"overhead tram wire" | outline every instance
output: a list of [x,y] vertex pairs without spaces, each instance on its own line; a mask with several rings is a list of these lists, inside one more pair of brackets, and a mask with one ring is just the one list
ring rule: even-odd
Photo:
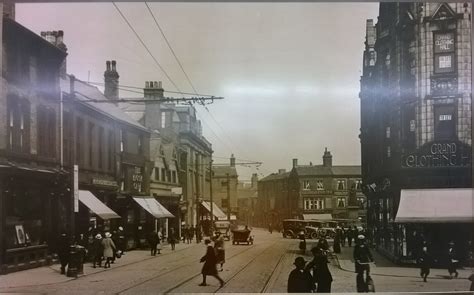
[[[112,2],[114,6],[119,13],[133,32],[140,42],[144,47],[163,73],[164,73],[167,78],[178,91],[179,93],[183,94],[180,89],[167,73],[161,65],[154,56],[141,38],[130,23],[122,12],[116,4],[115,2]],[[207,123],[203,120],[200,120],[205,123],[218,140],[222,141],[223,142],[220,138]],[[192,105],[190,101],[189,103],[191,105]]]
[[[158,21],[147,2],[145,2],[145,4],[156,25],[167,45],[186,78],[188,82],[193,90],[195,96],[198,93],[192,82],[184,68],[180,60],[173,49]],[[211,118],[221,130],[224,135],[232,146],[237,147],[240,153],[241,151],[238,147],[227,135],[227,133],[215,118],[208,108],[204,102],[205,101],[201,101],[201,104],[209,114]]]

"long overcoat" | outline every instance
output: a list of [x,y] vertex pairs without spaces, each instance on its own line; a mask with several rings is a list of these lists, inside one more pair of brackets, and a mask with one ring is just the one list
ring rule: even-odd
[[205,275],[217,275],[217,270],[216,263],[217,265],[217,260],[214,248],[210,245],[208,245],[207,248],[206,254],[202,257],[200,261],[205,263],[204,264],[201,273]]
[[116,247],[112,239],[107,237],[102,240],[103,252],[104,254],[102,255],[106,258],[113,258]]

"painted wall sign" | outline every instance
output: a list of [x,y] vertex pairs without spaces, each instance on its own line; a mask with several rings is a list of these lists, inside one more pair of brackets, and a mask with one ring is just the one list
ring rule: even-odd
[[469,167],[471,164],[471,148],[468,146],[459,142],[434,142],[426,144],[413,154],[402,155],[401,166],[404,168],[431,168],[454,167]]
[[451,31],[450,33],[445,33],[435,34],[434,47],[435,45],[435,53],[448,52],[452,52],[454,49],[454,35]]
[[118,186],[117,181],[113,180],[109,180],[93,178],[92,180],[92,184],[96,185],[107,186],[111,186],[116,187]]

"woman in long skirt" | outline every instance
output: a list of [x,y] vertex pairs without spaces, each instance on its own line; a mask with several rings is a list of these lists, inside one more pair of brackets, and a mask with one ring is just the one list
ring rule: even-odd
[[216,266],[217,260],[214,248],[211,244],[211,240],[206,238],[205,243],[206,247],[207,246],[206,254],[201,258],[200,262],[204,262],[204,264],[201,273],[202,273],[203,281],[199,286],[207,286],[206,280],[206,276],[211,275],[209,276],[213,276],[218,280],[219,280],[221,288],[224,284],[224,282],[218,275],[217,268]]

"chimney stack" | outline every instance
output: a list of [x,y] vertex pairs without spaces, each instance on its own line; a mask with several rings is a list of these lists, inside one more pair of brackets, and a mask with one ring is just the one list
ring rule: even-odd
[[332,157],[331,153],[327,150],[327,146],[325,149],[325,151],[323,157],[323,166],[326,167],[332,167]]
[[230,160],[230,165],[231,167],[235,167],[235,159],[234,154],[232,154]]
[[286,173],[286,169],[278,169],[278,174],[280,175]]
[[2,19],[5,18],[9,18],[13,20],[15,20],[15,5],[14,1],[10,0],[3,0],[0,4],[2,6],[3,10],[2,15]]
[[[64,43],[64,31],[60,30],[58,31],[42,31],[40,34],[42,38],[54,45],[65,52],[67,52],[67,47]],[[67,59],[65,58],[62,62],[60,69],[60,75],[61,77],[65,77],[67,73]]]
[[164,90],[162,87],[162,82],[160,81],[147,81],[145,82],[144,95],[145,99],[159,99],[164,97]]
[[296,168],[298,165],[298,159],[293,159],[293,168]]
[[119,75],[116,69],[116,61],[112,59],[111,63],[110,61],[106,61],[106,70],[104,73],[104,81],[105,85],[104,90],[104,96],[106,96],[109,100],[114,101],[115,99],[115,101],[119,99],[119,93],[118,89],[119,83]]
[[257,173],[253,173],[251,179],[251,188],[257,188],[258,182],[258,175]]

